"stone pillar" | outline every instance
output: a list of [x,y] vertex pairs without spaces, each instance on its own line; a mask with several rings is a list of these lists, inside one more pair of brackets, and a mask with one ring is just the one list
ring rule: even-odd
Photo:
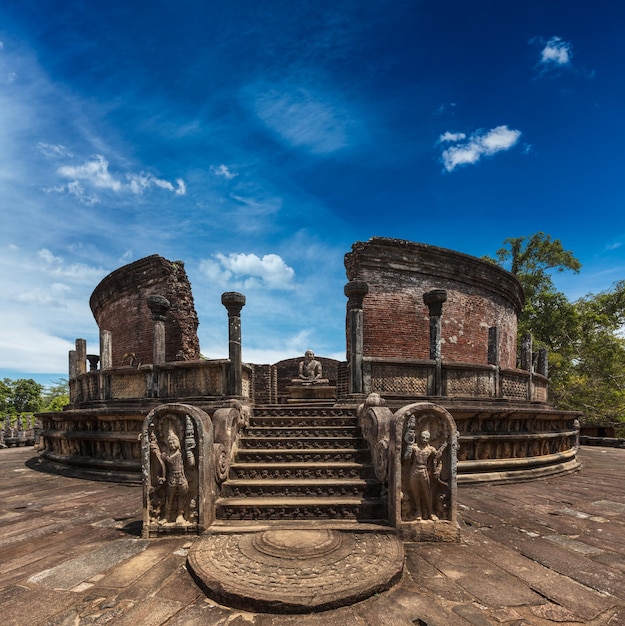
[[532,351],[532,334],[527,334],[522,337],[521,344],[521,349],[520,362],[521,369],[529,372],[527,391],[527,400],[530,401],[533,399],[533,382],[532,378],[533,374]]
[[234,396],[242,396],[242,359],[241,336],[241,320],[240,315],[241,311],[247,300],[243,294],[236,292],[227,292],[222,294],[221,300],[228,312],[229,324],[229,356],[230,362],[228,386],[228,394]]
[[344,288],[344,292],[348,299],[347,307],[348,313],[348,328],[350,344],[349,361],[349,393],[354,394],[364,393],[363,384],[363,354],[364,350],[363,341],[363,300],[369,289],[367,283],[362,281],[349,281]]
[[496,327],[490,327],[488,331],[488,364],[492,365],[499,366],[499,328],[495,326]]
[[495,326],[488,329],[488,364],[496,367],[495,376],[494,374],[493,383],[494,387],[493,392],[493,397],[501,397],[500,363],[499,349],[500,333],[498,327]]
[[530,372],[532,371],[532,338],[531,334],[527,334],[522,337],[521,343],[520,366],[521,369]]
[[537,373],[542,375],[546,377],[548,376],[548,348],[541,348],[538,352]]
[[75,345],[76,347],[76,375],[80,375],[86,373],[87,347],[85,339],[76,339]]
[[441,321],[442,313],[442,305],[447,299],[447,291],[440,289],[435,289],[427,292],[423,296],[423,301],[428,308],[428,312],[430,320],[430,354],[429,358],[436,361],[435,370],[434,391],[433,395],[438,396],[442,395],[442,351],[441,353],[442,333]]
[[146,300],[152,315],[153,327],[153,365],[161,364],[166,362],[166,348],[165,325],[165,321],[167,313],[171,306],[170,302],[165,297],[158,295],[149,295]]
[[107,370],[112,368],[112,335],[111,331],[105,330],[100,330],[100,366],[101,370]]
[[69,361],[68,368],[69,379],[72,380],[77,377],[77,355],[76,350],[70,350],[68,356]]
[[98,369],[98,364],[100,359],[100,355],[89,354],[87,355],[86,355],[90,366],[89,371],[97,371]]

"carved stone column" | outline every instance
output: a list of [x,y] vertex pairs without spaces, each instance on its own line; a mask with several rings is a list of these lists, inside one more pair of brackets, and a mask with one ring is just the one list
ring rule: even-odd
[[112,361],[112,332],[107,330],[100,330],[100,367],[103,371],[109,369],[113,366]]
[[349,365],[349,393],[356,394],[364,393],[363,383],[363,300],[369,289],[367,283],[362,281],[349,281],[344,288],[344,293],[349,299],[347,304],[348,316],[348,329],[350,342]]
[[546,377],[548,376],[548,349],[542,348],[538,351],[537,372]]
[[241,310],[247,301],[243,294],[236,292],[227,292],[222,295],[221,301],[228,311],[229,325],[229,356],[230,362],[228,386],[228,394],[234,396],[242,396],[242,358],[241,335],[241,320],[240,316]]
[[436,361],[435,377],[433,395],[438,396],[442,395],[442,366],[441,345],[442,331],[441,327],[442,307],[443,303],[447,300],[447,291],[440,289],[436,289],[426,292],[423,296],[423,301],[428,308],[428,312],[430,320],[430,353],[429,358]]
[[527,334],[522,337],[521,343],[520,366],[521,369],[530,372],[532,371],[532,336],[529,334]]
[[522,337],[521,344],[520,366],[522,370],[529,372],[529,375],[527,389],[527,400],[530,401],[533,399],[533,382],[532,378],[533,374],[532,349],[532,334],[527,334]]
[[170,302],[164,297],[159,295],[149,295],[146,300],[152,315],[153,327],[153,365],[161,364],[166,362],[166,347],[165,324],[166,315],[171,306]]
[[76,375],[80,375],[86,373],[87,348],[86,339],[76,339],[75,345],[76,347]]
[[488,328],[488,364],[496,366],[496,370],[494,378],[494,386],[493,393],[494,397],[501,397],[500,363],[499,347],[500,333],[498,326],[494,326]]
[[86,356],[90,366],[89,371],[97,371],[98,369],[98,364],[100,359],[100,355],[89,354],[87,355]]

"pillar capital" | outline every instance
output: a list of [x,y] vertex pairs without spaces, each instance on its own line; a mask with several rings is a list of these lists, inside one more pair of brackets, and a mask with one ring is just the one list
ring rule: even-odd
[[147,304],[152,314],[152,321],[165,321],[166,315],[171,306],[170,302],[163,296],[154,294],[148,296],[146,299]]
[[244,295],[240,293],[236,292],[226,292],[222,294],[221,299],[222,304],[226,307],[229,316],[239,316],[242,308],[246,303],[246,299]]
[[442,315],[442,304],[447,301],[447,294],[446,290],[440,289],[435,289],[423,294],[423,299],[424,303],[428,308],[430,316],[438,316]]
[[344,295],[349,298],[348,305],[348,309],[362,309],[364,297],[368,294],[369,290],[368,284],[363,281],[350,281],[344,286]]

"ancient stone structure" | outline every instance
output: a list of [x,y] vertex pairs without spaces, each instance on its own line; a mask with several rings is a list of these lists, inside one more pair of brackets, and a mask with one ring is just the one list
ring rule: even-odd
[[[546,352],[533,353],[531,338],[524,338],[517,356],[516,332],[523,296],[518,280],[497,266],[460,253],[411,242],[377,238],[355,244],[347,259],[346,362],[307,355],[273,364],[242,363],[244,294],[227,291],[220,300],[226,309],[229,347],[227,359],[200,359],[196,333],[197,323],[190,287],[182,264],[153,256],[114,271],[96,287],[90,303],[100,330],[100,355],[88,353],[86,342],[79,338],[69,356],[70,404],[63,412],[42,414],[41,455],[49,464],[85,476],[144,482],[143,536],[211,534],[193,547],[188,564],[198,583],[212,596],[244,607],[301,612],[339,606],[389,587],[398,577],[404,557],[396,538],[408,541],[459,541],[455,491],[461,482],[521,480],[576,470],[579,426],[576,413],[555,410],[547,404],[548,369]],[[356,521],[360,530],[376,530],[372,537],[348,531]],[[345,570],[363,573],[348,579],[340,574]],[[262,585],[257,575],[260,570],[271,575]]]
[[[197,334],[198,321],[190,285],[182,261],[171,262],[157,255],[153,255],[122,267],[107,276],[97,285],[90,299],[91,310],[101,331],[109,331],[114,338],[108,364],[104,364],[103,368],[153,363],[153,314],[151,307],[171,303],[155,315],[161,315],[167,340],[164,346],[164,362],[198,360],[200,356]],[[78,357],[82,368],[85,359]]]
[[516,343],[517,319],[523,300],[522,289],[514,276],[491,263],[456,252],[418,243],[373,237],[369,242],[357,242],[345,258],[348,280],[345,293],[349,296],[347,337],[349,361],[347,365],[352,395],[376,393],[384,397],[389,406],[396,409],[418,400],[434,401],[449,411],[456,423],[459,437],[458,482],[482,480],[516,480],[572,470],[578,467],[576,458],[577,416],[572,412],[554,410],[547,403],[547,359],[544,350],[534,356],[530,337],[521,346],[518,368]]

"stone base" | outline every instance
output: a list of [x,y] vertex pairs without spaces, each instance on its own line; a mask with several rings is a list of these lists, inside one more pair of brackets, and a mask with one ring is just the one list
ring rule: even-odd
[[308,530],[301,528],[277,528],[250,533],[230,533],[207,535],[194,544],[188,555],[188,568],[195,580],[208,596],[224,604],[257,612],[294,613],[307,613],[349,605],[388,589],[400,579],[403,570],[404,556],[402,544],[393,532],[354,532],[323,528]]
[[398,529],[399,535],[404,542],[460,542],[460,529],[458,524],[445,520],[421,520],[423,521],[406,522],[402,522]]
[[302,400],[333,400],[336,395],[336,386],[323,385],[303,384],[301,385],[292,385],[287,387],[290,397],[289,402],[298,402]]

